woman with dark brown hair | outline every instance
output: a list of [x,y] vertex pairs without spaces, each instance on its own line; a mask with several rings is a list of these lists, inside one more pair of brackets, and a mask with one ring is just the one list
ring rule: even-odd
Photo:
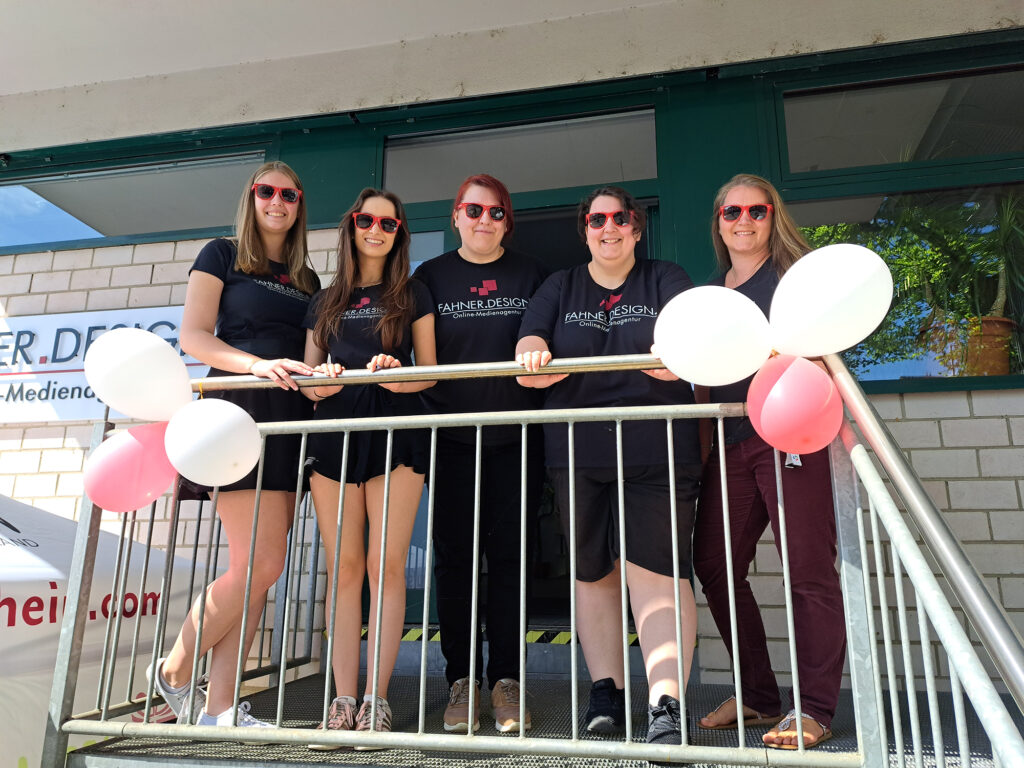
[[[689,579],[690,543],[700,467],[696,425],[691,419],[672,421],[673,453],[668,452],[665,422],[629,421],[622,423],[621,455],[617,451],[616,428],[612,422],[576,422],[571,443],[565,424],[544,424],[546,462],[567,541],[570,535],[569,508],[575,500],[576,572],[575,588],[579,637],[593,683],[584,724],[590,732],[621,732],[625,723],[621,572],[625,569],[629,600],[645,664],[649,689],[647,742],[662,744],[681,744],[681,707],[696,638],[696,608]],[[685,270],[673,263],[636,257],[635,249],[644,231],[646,213],[632,195],[618,187],[600,187],[581,202],[577,226],[592,255],[588,263],[553,274],[536,292],[522,321],[516,359],[528,372],[540,371],[553,358],[648,353],[658,313],[671,298],[693,286]],[[526,387],[548,388],[545,408],[616,407],[693,403],[693,388],[666,369],[524,376],[518,380]],[[619,498],[624,502],[625,552],[620,548]],[[680,579],[674,579],[673,548],[677,551]],[[570,475],[570,449],[574,457],[575,475]],[[680,614],[674,608],[678,593]]]
[[[845,630],[842,595],[836,568],[836,532],[828,454],[824,449],[811,454],[788,458],[782,472],[801,703],[805,747],[814,746],[830,738],[845,656]],[[779,506],[775,471],[776,451],[757,435],[747,417],[725,419],[724,444],[739,656],[744,721],[748,725],[774,724],[762,739],[767,747],[796,750],[798,736],[794,709],[783,717],[779,689],[771,667],[764,627],[747,575],[762,533],[770,523],[779,552]],[[767,316],[780,276],[809,250],[773,184],[758,176],[741,173],[722,186],[714,200],[711,233],[721,273],[711,283],[734,289],[753,300]],[[732,654],[720,459],[716,447],[705,466],[694,536],[694,568],[728,652]],[[706,729],[736,728],[738,702],[733,695],[699,722]],[[710,390],[710,402],[746,401],[750,378]]]
[[[276,381],[282,389],[248,389],[207,394],[237,403],[259,422],[309,419],[312,407],[298,392],[292,374],[312,374],[311,367],[302,362],[304,335],[301,323],[319,280],[309,264],[306,243],[306,203],[298,177],[284,162],[263,164],[248,180],[239,205],[235,239],[214,239],[200,251],[190,271],[181,330],[182,349],[211,367],[210,376],[249,374]],[[229,546],[228,569],[208,587],[200,655],[212,649],[208,693],[197,689],[193,713],[184,712],[190,690],[199,608],[198,600],[167,657],[157,660],[156,688],[180,720],[205,725],[233,725],[232,705],[254,505],[257,497],[256,468],[240,481],[220,488],[217,510]],[[299,436],[285,435],[267,437],[248,621],[243,636],[244,648],[252,645],[268,588],[275,583],[284,566],[287,533],[292,519],[298,476]],[[269,727],[248,714],[248,702],[243,702],[237,716],[237,726]],[[211,489],[199,488],[203,496]]]
[[[425,434],[400,428],[392,432],[393,442],[388,465],[388,432],[350,432],[347,464],[342,465],[343,439],[336,433],[314,433],[309,440],[310,484],[328,568],[327,596],[332,593],[333,566],[339,546],[340,557],[332,664],[337,694],[324,727],[329,730],[370,730],[372,709],[376,708],[376,731],[390,731],[392,718],[386,695],[400,644],[405,614],[405,565],[429,456]],[[390,192],[370,188],[364,189],[339,223],[338,265],[331,285],[315,296],[304,322],[307,332],[305,363],[335,377],[347,367],[364,367],[371,371],[413,365],[435,365],[434,322],[429,293],[420,282],[409,278],[409,231],[400,199]],[[307,387],[301,391],[316,402],[315,419],[410,415],[421,411],[418,392],[432,385],[433,381]],[[375,648],[378,596],[383,591],[378,696],[373,700],[373,679],[369,675],[357,709],[362,617],[362,586],[368,574],[370,592],[368,648]],[[389,490],[383,585],[379,581],[385,485]],[[340,541],[336,541],[341,483],[345,482]],[[332,749],[336,746],[312,745],[313,749]]]

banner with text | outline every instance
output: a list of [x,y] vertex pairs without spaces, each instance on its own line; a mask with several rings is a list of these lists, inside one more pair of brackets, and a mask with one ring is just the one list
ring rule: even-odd
[[[96,398],[84,375],[84,357],[90,345],[105,331],[123,327],[135,327],[154,332],[180,351],[178,335],[183,310],[182,306],[148,308],[0,318],[0,423],[35,423],[76,420],[95,420],[103,417],[104,404]],[[184,354],[192,378],[205,376],[209,367]],[[111,418],[123,418],[121,414],[111,411]]]

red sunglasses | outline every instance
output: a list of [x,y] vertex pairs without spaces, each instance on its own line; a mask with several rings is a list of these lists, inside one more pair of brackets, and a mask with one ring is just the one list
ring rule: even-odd
[[264,183],[257,182],[252,185],[252,189],[257,197],[261,199],[268,200],[272,199],[275,194],[279,194],[283,202],[293,204],[298,202],[302,194],[301,190],[291,187],[279,187]]
[[402,220],[392,217],[384,216],[380,217],[364,212],[353,213],[353,221],[356,227],[363,230],[367,230],[372,228],[374,224],[379,224],[380,229],[384,232],[390,234],[395,233],[399,228]]
[[739,219],[743,213],[747,213],[751,219],[757,221],[764,220],[773,209],[772,204],[752,204],[750,205],[724,205],[720,207],[719,213],[722,218],[727,221],[735,221]]
[[595,212],[586,214],[585,220],[591,229],[600,229],[604,227],[609,217],[616,226],[621,228],[630,225],[634,216],[631,211],[620,210],[613,212]]

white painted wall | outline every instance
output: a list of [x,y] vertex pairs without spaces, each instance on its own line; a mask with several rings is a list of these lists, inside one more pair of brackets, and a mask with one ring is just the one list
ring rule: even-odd
[[282,6],[261,0],[183,0],[167,6],[118,0],[79,4],[69,0],[0,0],[5,39],[0,48],[0,153],[106,139],[507,92],[1023,26],[1024,4],[1019,0],[900,0],[557,0],[501,0],[378,1],[372,4],[315,0]]

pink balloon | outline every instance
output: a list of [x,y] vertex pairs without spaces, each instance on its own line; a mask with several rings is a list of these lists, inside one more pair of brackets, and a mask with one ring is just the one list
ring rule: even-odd
[[88,458],[84,472],[84,489],[90,500],[103,509],[115,512],[126,512],[146,506],[164,493],[178,474],[166,456],[164,437],[167,421],[137,426],[114,435],[99,445]]
[[830,376],[815,364],[805,359],[788,355],[779,355],[769,359],[754,377],[748,390],[748,415],[755,430],[768,444],[786,453],[806,454],[819,450],[831,443],[839,431],[843,416],[842,400]]

